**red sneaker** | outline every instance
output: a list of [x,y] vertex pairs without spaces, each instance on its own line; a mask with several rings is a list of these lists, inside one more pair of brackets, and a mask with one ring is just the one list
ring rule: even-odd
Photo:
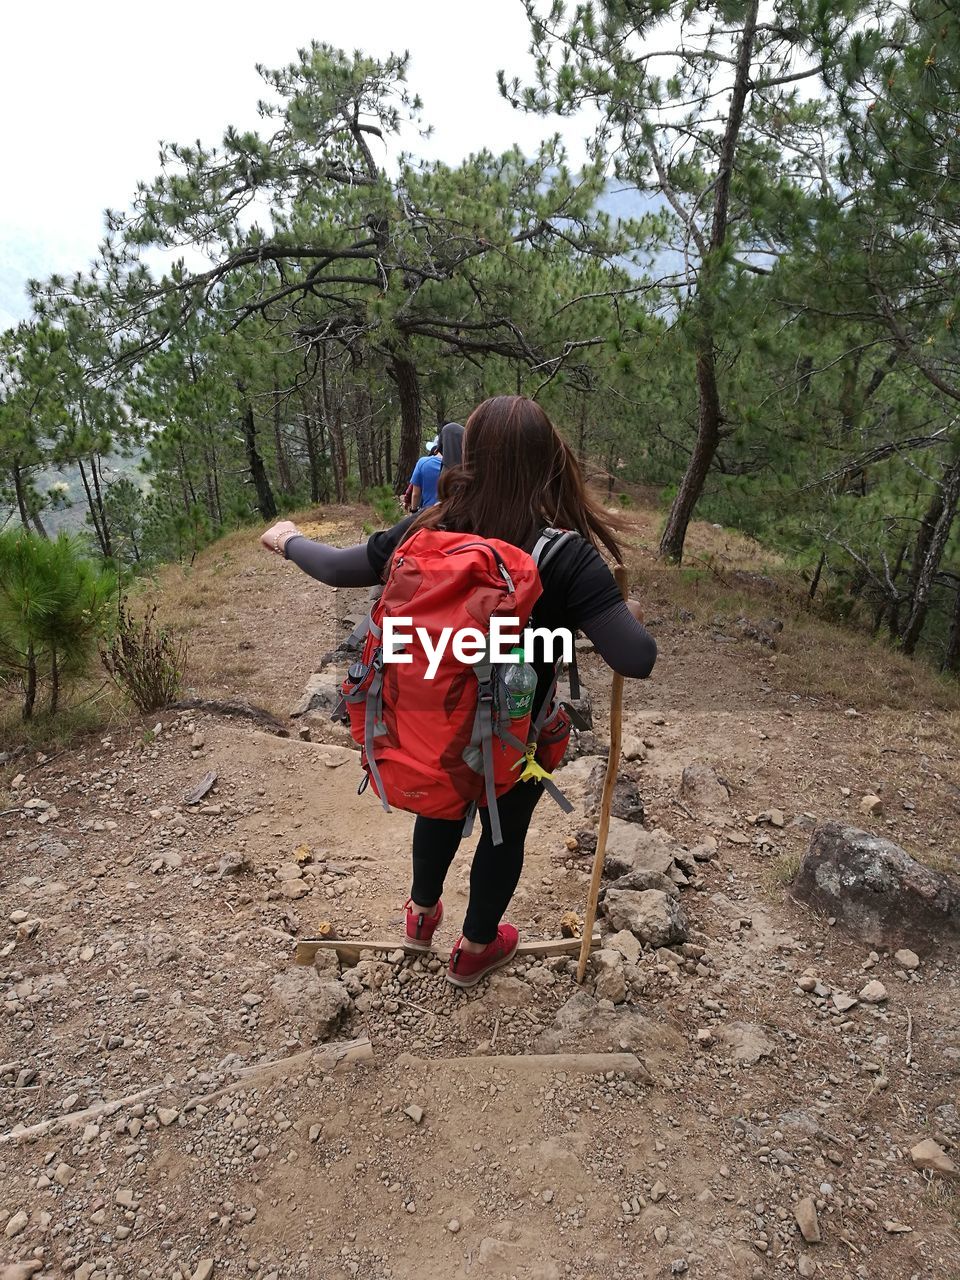
[[447,976],[448,982],[460,988],[468,988],[474,986],[486,975],[508,964],[513,958],[517,950],[519,939],[518,930],[511,924],[504,922],[499,927],[496,939],[481,952],[473,954],[462,949],[462,935],[451,953]]
[[427,951],[431,949],[432,936],[442,920],[443,910],[442,900],[437,903],[433,913],[429,915],[422,913],[414,913],[411,907],[412,900],[408,900],[406,907],[406,946],[411,949],[422,951]]

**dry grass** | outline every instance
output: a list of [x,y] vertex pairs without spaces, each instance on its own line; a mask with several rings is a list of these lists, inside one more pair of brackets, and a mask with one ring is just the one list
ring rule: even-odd
[[785,851],[777,856],[765,869],[763,880],[768,892],[775,893],[788,887],[796,878],[799,871],[802,855],[800,851]]
[[[30,721],[24,722],[21,717],[21,703],[19,697],[5,697],[0,702],[0,749],[7,750],[23,746],[31,753],[53,754],[76,747],[85,737],[113,732],[130,722],[134,714],[117,689],[107,680],[90,680],[71,687],[64,706],[53,718],[41,708]],[[6,768],[11,777],[20,771],[20,761]]]

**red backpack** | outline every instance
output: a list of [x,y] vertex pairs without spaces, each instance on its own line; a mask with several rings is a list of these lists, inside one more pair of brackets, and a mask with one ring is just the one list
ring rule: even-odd
[[467,820],[467,835],[478,804],[488,806],[494,843],[502,843],[496,799],[521,780],[538,779],[568,813],[572,807],[551,780],[549,771],[561,761],[570,734],[570,719],[556,701],[556,674],[536,718],[510,719],[501,667],[484,657],[473,665],[460,661],[448,642],[432,679],[427,679],[428,660],[424,645],[417,640],[403,649],[408,662],[383,661],[383,618],[410,618],[413,634],[421,627],[435,647],[442,630],[473,628],[488,637],[493,617],[516,619],[521,633],[542,590],[538,569],[572,534],[552,529],[543,530],[531,554],[504,541],[426,528],[415,533],[396,551],[382,596],[373,607],[361,659],[348,670],[335,719],[345,712],[366,773],[360,792],[370,781],[388,813],[392,806],[426,816]]

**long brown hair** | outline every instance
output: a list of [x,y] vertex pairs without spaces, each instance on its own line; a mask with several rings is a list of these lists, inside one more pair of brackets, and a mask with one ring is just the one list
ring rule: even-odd
[[539,531],[548,526],[577,531],[595,546],[601,543],[620,564],[623,556],[614,531],[627,527],[623,518],[610,514],[585,483],[578,461],[539,404],[523,395],[507,395],[488,398],[473,410],[464,427],[463,464],[441,473],[438,490],[439,500],[412,524],[406,536],[422,528],[438,528],[496,538],[530,550]]

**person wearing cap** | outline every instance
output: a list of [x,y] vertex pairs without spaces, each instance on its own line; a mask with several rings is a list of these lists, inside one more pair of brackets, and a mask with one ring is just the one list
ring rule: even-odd
[[431,506],[437,502],[437,488],[442,465],[442,459],[439,452],[439,437],[435,436],[427,445],[428,454],[418,460],[410,480],[411,493],[410,498],[410,511],[415,512]]
[[464,426],[455,422],[449,422],[444,425],[440,432],[440,452],[442,460],[442,467],[443,471],[462,465],[463,442]]

